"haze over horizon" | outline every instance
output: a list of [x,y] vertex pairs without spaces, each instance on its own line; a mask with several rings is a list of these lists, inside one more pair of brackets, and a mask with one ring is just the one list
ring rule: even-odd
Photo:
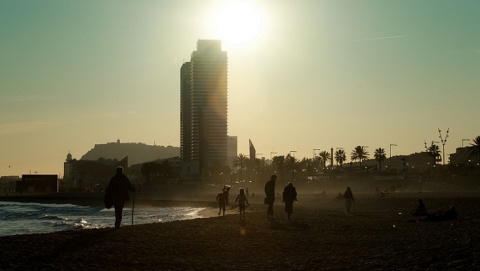
[[371,158],[376,148],[384,148],[388,158],[390,144],[397,144],[392,149],[392,156],[424,151],[424,142],[440,141],[438,130],[450,130],[445,149],[446,157],[463,144],[468,146],[480,132],[478,101],[480,97],[480,1],[405,1],[350,0],[338,1],[308,0],[292,1],[280,0],[250,1],[192,0],[164,1],[87,0],[79,1],[0,1],[0,169],[0,176],[34,173],[63,175],[63,163],[68,152],[78,159],[96,145],[114,141],[180,146],[180,67],[184,61],[188,61],[198,39],[221,39],[223,48],[228,53],[229,85],[229,135],[238,137],[238,153],[248,154],[248,138],[254,143],[259,157],[270,159],[271,155],[287,155],[293,149],[295,158],[312,157],[314,149],[344,148],[349,162],[351,152],[356,145],[366,146]]

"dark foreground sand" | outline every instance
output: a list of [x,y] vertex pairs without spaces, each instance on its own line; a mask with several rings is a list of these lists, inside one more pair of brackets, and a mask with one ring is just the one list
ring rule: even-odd
[[[252,199],[245,222],[240,221],[236,209],[230,209],[225,217],[216,217],[157,224],[126,226],[118,230],[109,229],[72,231],[42,234],[0,237],[0,270],[480,270],[480,198],[470,196],[466,197],[427,194],[409,195],[393,195],[383,198],[365,194],[357,196],[356,203],[351,214],[344,213],[344,202],[335,202],[330,198],[315,196],[299,196],[299,202],[295,204],[293,219],[288,222],[280,201],[276,202],[275,217],[272,221],[266,218],[266,209],[259,198]],[[455,221],[423,222],[413,220],[409,213],[415,207],[419,196],[423,198],[428,209],[446,209],[454,202],[460,217]]]

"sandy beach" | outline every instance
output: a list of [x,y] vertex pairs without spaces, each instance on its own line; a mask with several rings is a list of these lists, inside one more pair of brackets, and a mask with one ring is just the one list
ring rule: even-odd
[[[125,226],[118,230],[108,229],[68,231],[45,234],[7,236],[0,238],[0,270],[7,270],[475,270],[480,268],[480,216],[478,212],[480,198],[470,195],[460,197],[461,193],[451,194],[441,193],[393,194],[383,198],[372,193],[356,194],[356,202],[351,213],[345,213],[343,201],[334,201],[333,197],[324,197],[318,194],[300,195],[294,209],[292,220],[287,220],[282,203],[276,200],[274,220],[268,220],[262,197],[250,198],[251,205],[247,207],[246,221],[240,221],[235,204],[230,204],[226,217],[218,217],[210,199],[205,199],[206,210],[204,215],[213,217],[165,223]],[[454,203],[459,213],[458,220],[434,222],[416,220],[408,213],[415,208],[419,197],[424,199],[427,209],[445,209]],[[188,206],[188,200],[181,203]]]

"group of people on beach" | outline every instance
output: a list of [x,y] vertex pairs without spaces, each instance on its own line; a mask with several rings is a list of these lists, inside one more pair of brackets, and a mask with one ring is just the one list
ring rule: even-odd
[[[268,205],[267,214],[267,218],[273,218],[273,207],[275,200],[275,188],[277,176],[276,175],[272,175],[269,181],[265,185],[264,191],[266,196],[264,201],[265,205]],[[285,187],[282,194],[282,198],[285,205],[285,211],[289,220],[291,219],[291,215],[293,212],[293,205],[294,201],[297,201],[297,194],[296,189],[291,181]]]
[[[294,201],[297,201],[297,195],[296,188],[294,187],[292,182],[289,182],[283,191],[282,196],[283,201],[285,205],[285,211],[289,220],[291,219],[291,215],[293,212],[293,205]],[[270,180],[265,184],[265,205],[268,205],[267,214],[267,218],[273,218],[273,206],[275,199],[275,185],[277,177],[276,175],[272,175]],[[345,199],[346,203],[346,212],[349,213],[354,202],[354,197],[350,187],[347,188],[343,195],[339,192],[339,197]],[[325,191],[323,191],[323,195],[325,196]]]
[[[264,191],[266,196],[264,201],[265,205],[268,205],[267,215],[269,218],[273,218],[273,207],[275,200],[275,184],[277,176],[272,174],[271,178],[265,185]],[[297,200],[297,194],[296,189],[291,182],[284,188],[283,195],[283,201],[285,204],[285,211],[287,214],[288,219],[291,219],[291,215],[293,212],[293,202]],[[228,206],[228,200],[230,187],[225,185],[222,190],[217,196],[216,200],[218,201],[219,206],[219,210],[218,215],[222,214],[225,215],[226,204]],[[250,205],[249,204],[247,197],[243,188],[239,188],[239,193],[235,201],[236,204],[238,202],[239,211],[241,220],[245,220],[245,211],[246,205]]]
[[[218,215],[222,214],[223,212],[223,216],[225,215],[226,205],[228,205],[229,191],[231,187],[229,186],[224,186],[221,192],[217,195],[216,199],[219,205],[219,210]],[[245,189],[241,188],[240,187],[239,192],[239,193],[235,200],[235,203],[239,203],[238,204],[240,215],[240,219],[244,220],[245,218],[245,213],[246,205],[250,205],[249,204],[246,193],[245,194]]]
[[[264,204],[268,206],[267,211],[267,216],[269,219],[273,218],[274,209],[273,208],[275,200],[275,190],[277,175],[272,175],[269,181],[266,182],[264,189],[265,195]],[[287,213],[287,217],[290,221],[293,211],[293,204],[297,199],[297,192],[292,182],[289,182],[284,188],[282,195],[282,201],[285,205],[285,212]],[[230,186],[224,186],[221,192],[217,194],[216,200],[217,200],[219,208],[218,215],[225,215],[226,206],[228,202]],[[245,211],[246,205],[249,205],[247,197],[243,188],[239,188],[239,193],[235,201],[239,206],[240,217],[243,221],[245,218]],[[339,192],[339,196],[334,199],[340,198],[345,199],[346,205],[346,212],[349,213],[354,202],[355,202],[353,194],[350,187],[347,188],[343,195]]]
[[420,220],[429,221],[436,221],[453,220],[457,218],[459,216],[454,205],[450,206],[449,209],[444,212],[441,210],[429,210],[427,211],[426,207],[423,201],[423,199],[419,199],[417,208],[411,212],[411,215],[415,217],[420,217]]
[[[116,167],[116,173],[111,179],[109,183],[104,197],[104,201],[106,208],[114,207],[115,213],[115,229],[119,228],[121,224],[125,202],[129,200],[129,191],[134,192],[135,190],[128,178],[123,172],[123,167]],[[419,217],[423,220],[438,221],[456,219],[458,215],[454,206],[451,206],[448,210],[444,212],[440,210],[433,210],[427,211],[423,200],[419,199],[417,208],[411,212],[411,215]],[[264,189],[265,195],[264,204],[268,205],[267,214],[268,219],[273,217],[275,197],[276,175],[272,175],[269,181],[266,182]],[[289,182],[284,188],[282,195],[282,199],[285,205],[285,211],[290,221],[293,211],[293,204],[297,199],[297,192],[292,182]],[[218,215],[225,214],[226,206],[228,205],[229,193],[231,187],[226,185],[216,197],[219,205]],[[245,190],[241,187],[235,201],[238,205],[241,220],[245,220],[245,213],[246,205],[250,205],[249,204]],[[351,188],[348,187],[342,196],[341,192],[334,200],[345,199],[345,204],[346,212],[349,213],[355,201]]]

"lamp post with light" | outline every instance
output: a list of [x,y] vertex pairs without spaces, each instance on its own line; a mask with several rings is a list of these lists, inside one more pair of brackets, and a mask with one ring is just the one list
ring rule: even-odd
[[442,151],[443,157],[442,161],[443,159],[443,165],[445,165],[445,150],[444,152],[445,144],[446,144],[449,132],[449,128],[447,128],[446,134],[444,139],[442,136],[441,131],[438,127],[439,137],[441,139],[442,147],[443,145]]
[[294,154],[298,151],[294,150],[291,150],[290,153],[292,164],[292,168],[293,180],[295,180],[295,157],[296,156],[292,155],[292,153]]
[[391,156],[392,158],[391,154],[392,146],[395,146],[396,148],[397,144],[390,144],[390,150],[389,159],[389,163],[390,165],[389,166],[391,167]]

